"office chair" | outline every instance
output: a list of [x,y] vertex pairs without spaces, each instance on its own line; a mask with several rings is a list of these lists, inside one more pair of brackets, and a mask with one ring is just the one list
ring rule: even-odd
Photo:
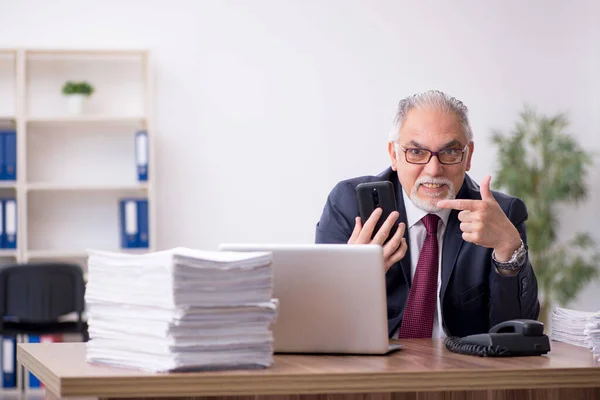
[[[85,292],[85,286],[82,269],[79,265],[59,262],[39,262],[35,263],[16,264],[0,267],[0,335],[5,336],[34,335],[45,335],[69,333],[80,333],[85,341],[89,340],[87,324],[82,318],[85,306],[84,296]],[[66,320],[65,316],[75,313],[76,320]]]

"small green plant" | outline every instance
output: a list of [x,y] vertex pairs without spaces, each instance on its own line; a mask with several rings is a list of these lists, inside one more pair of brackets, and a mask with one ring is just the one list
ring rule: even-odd
[[557,302],[563,307],[573,300],[585,286],[599,276],[600,254],[590,235],[585,232],[576,232],[571,240],[560,244],[558,237],[560,230],[558,206],[574,206],[587,199],[588,191],[586,183],[588,167],[592,165],[593,154],[584,150],[575,139],[567,133],[569,122],[563,113],[551,116],[539,115],[529,108],[525,108],[509,136],[495,132],[493,139],[499,150],[499,167],[496,174],[496,183],[499,188],[504,188],[511,194],[523,199],[528,208],[529,214],[527,229],[530,259],[539,283],[541,310],[539,319],[547,323],[553,302]]
[[62,92],[65,95],[78,94],[82,94],[86,96],[92,95],[94,91],[94,87],[90,83],[83,81],[78,82],[76,81],[68,81],[63,85]]

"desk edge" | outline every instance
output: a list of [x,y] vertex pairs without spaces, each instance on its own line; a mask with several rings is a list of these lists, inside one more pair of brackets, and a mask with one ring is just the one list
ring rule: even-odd
[[508,370],[472,371],[438,371],[391,373],[353,373],[317,375],[313,374],[270,376],[227,376],[202,378],[197,375],[169,377],[88,378],[63,378],[60,387],[61,396],[131,397],[209,396],[277,395],[288,394],[359,393],[370,393],[452,391],[499,389],[535,389],[600,387],[600,368],[587,370],[575,369],[553,369],[540,374],[538,370],[524,376],[522,371]]

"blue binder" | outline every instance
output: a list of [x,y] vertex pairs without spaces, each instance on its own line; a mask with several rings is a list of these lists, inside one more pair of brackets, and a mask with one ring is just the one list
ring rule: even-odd
[[7,178],[5,160],[5,131],[0,131],[0,180],[6,180]]
[[139,237],[138,233],[139,229],[137,199],[127,198],[129,199],[121,199],[119,203],[120,215],[120,225],[121,247],[124,249],[133,248],[137,248]]
[[[40,380],[34,375],[30,372],[28,372],[29,376],[29,385],[28,387],[33,389],[40,388],[41,386]],[[31,343],[40,343],[40,336],[36,335],[28,335],[28,342]]]
[[121,248],[125,249],[140,248],[149,248],[149,223],[148,200],[137,198],[126,198],[120,200],[120,226]]
[[4,166],[3,173],[4,171],[3,180],[16,180],[17,176],[17,148],[16,131],[6,131],[2,133],[4,144],[3,154]]
[[2,336],[2,345],[0,351],[0,357],[2,368],[2,388],[17,388],[16,375],[16,338],[12,337]]
[[135,142],[136,164],[137,171],[138,181],[142,182],[148,180],[148,160],[149,156],[148,141],[148,135],[147,131],[138,131],[135,136]]
[[149,221],[148,212],[148,199],[137,200],[138,222],[138,232],[139,236],[138,245],[141,248],[149,248],[149,226],[148,219]]
[[6,248],[6,230],[5,219],[6,221],[5,214],[5,205],[4,207],[5,201],[2,199],[0,199],[0,248]]
[[4,236],[3,246],[4,248],[13,249],[17,249],[17,206],[16,199],[12,198],[3,200],[3,238]]

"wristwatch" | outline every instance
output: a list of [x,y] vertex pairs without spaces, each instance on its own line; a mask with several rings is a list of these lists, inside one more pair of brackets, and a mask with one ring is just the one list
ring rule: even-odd
[[495,249],[492,253],[492,259],[495,265],[498,269],[514,271],[519,269],[523,266],[526,256],[528,248],[521,239],[521,244],[519,248],[514,251],[511,258],[505,262],[501,262],[496,259],[495,254]]

